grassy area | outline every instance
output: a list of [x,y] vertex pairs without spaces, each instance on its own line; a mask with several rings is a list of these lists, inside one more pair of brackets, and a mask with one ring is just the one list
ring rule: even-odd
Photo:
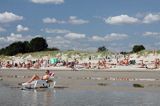
[[[149,50],[143,50],[141,51],[136,54],[143,56],[153,53],[154,53],[153,51]],[[156,51],[154,52],[158,54],[160,54],[160,50]]]
[[[31,56],[35,58],[40,58],[46,56],[50,57],[54,57],[58,56],[58,55],[67,57],[68,58],[72,58],[74,57],[80,59],[89,58],[89,56],[96,57],[103,57],[110,56],[114,53],[108,51],[106,52],[93,52],[87,51],[89,52],[85,51],[78,51],[71,50],[67,51],[44,51],[38,52],[28,53],[22,54],[18,54],[12,57],[21,57],[22,59],[28,57],[26,56]],[[0,59],[5,60],[10,60],[11,58],[11,56],[2,56],[1,54]]]
[[[71,57],[71,59],[76,58],[80,60],[91,57],[95,57],[98,58],[98,57],[102,58],[113,56],[111,55],[115,53],[109,51],[103,52],[97,52],[85,51],[81,51],[69,50],[67,51],[47,51],[35,52],[31,53],[19,54],[15,55],[14,57],[21,57],[23,59],[29,56],[32,56],[34,58],[41,58],[46,56],[51,58],[52,57],[57,57],[58,55],[64,57],[66,57],[66,59],[70,59]],[[153,51],[145,50],[138,52],[137,54],[141,56],[145,56],[151,53],[153,53]],[[0,55],[0,59],[3,60],[10,60],[13,58],[9,56],[6,56]],[[160,50],[156,52],[156,53],[160,54]]]

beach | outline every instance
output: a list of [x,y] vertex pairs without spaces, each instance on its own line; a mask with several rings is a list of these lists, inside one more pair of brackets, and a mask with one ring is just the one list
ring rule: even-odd
[[39,70],[35,69],[31,70],[23,69],[1,69],[0,72],[0,99],[1,99],[0,103],[8,106],[12,106],[10,105],[17,106],[19,105],[24,106],[26,105],[45,106],[89,106],[87,105],[94,106],[106,106],[104,105],[111,106],[147,106],[145,105],[154,106],[158,106],[160,103],[158,98],[160,97],[160,71],[158,70],[129,70],[84,70],[75,71],[71,70],[49,70],[55,73],[55,77],[56,85],[52,88],[27,89],[22,89],[21,83],[26,81],[31,78],[32,75],[36,74],[40,76],[44,75],[45,70]]
[[[95,71],[89,70],[74,71],[68,70],[52,70],[50,71],[55,73],[55,78],[56,84],[55,88],[62,88],[78,90],[115,90],[135,90],[139,89],[154,90],[159,90],[160,84],[160,71],[147,70],[143,71],[139,71],[133,70],[129,71],[123,70],[125,71],[119,70],[121,71],[114,70],[116,71],[110,70],[105,71],[103,70],[93,70]],[[45,70],[30,70],[10,69],[1,69],[0,72],[1,80],[2,78],[1,82],[7,85],[14,87],[21,88],[21,87],[20,83],[24,82],[31,78],[34,74],[41,76],[44,74]],[[132,85],[134,84],[139,84],[143,86],[143,88],[136,88]]]
[[0,106],[83,106],[160,106],[160,29],[160,0],[98,0],[16,0],[0,0]]

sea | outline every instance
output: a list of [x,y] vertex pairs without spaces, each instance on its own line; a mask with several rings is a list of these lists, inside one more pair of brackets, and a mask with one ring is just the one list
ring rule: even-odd
[[160,92],[152,90],[151,91],[141,90],[129,91],[131,90],[75,90],[67,88],[55,89],[51,88],[31,89],[22,89],[18,87],[13,87],[8,85],[2,84],[0,81],[0,106],[160,106]]

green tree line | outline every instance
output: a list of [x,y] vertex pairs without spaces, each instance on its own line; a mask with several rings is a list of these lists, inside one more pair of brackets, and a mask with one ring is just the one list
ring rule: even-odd
[[19,53],[24,53],[35,52],[39,51],[52,50],[60,50],[56,48],[48,48],[48,45],[46,41],[43,37],[35,37],[37,38],[33,38],[30,42],[28,41],[23,41],[25,42],[19,41],[15,42],[4,48],[0,49],[0,55],[4,55],[11,56],[15,55]]
[[[139,52],[146,49],[145,48],[143,45],[134,45],[132,49],[133,50],[129,52],[131,53],[135,53]],[[102,47],[98,47],[97,52],[101,52],[108,51],[108,48],[107,50],[105,46],[100,46]],[[124,51],[120,52],[122,54],[127,54],[127,52],[122,52]]]

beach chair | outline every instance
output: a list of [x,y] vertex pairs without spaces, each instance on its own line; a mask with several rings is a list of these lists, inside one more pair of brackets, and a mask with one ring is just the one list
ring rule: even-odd
[[33,81],[30,83],[24,83],[22,84],[23,88],[33,89],[40,88],[54,88],[54,87],[56,83],[56,81],[54,79],[54,73],[50,73],[50,76],[49,80],[37,80]]

